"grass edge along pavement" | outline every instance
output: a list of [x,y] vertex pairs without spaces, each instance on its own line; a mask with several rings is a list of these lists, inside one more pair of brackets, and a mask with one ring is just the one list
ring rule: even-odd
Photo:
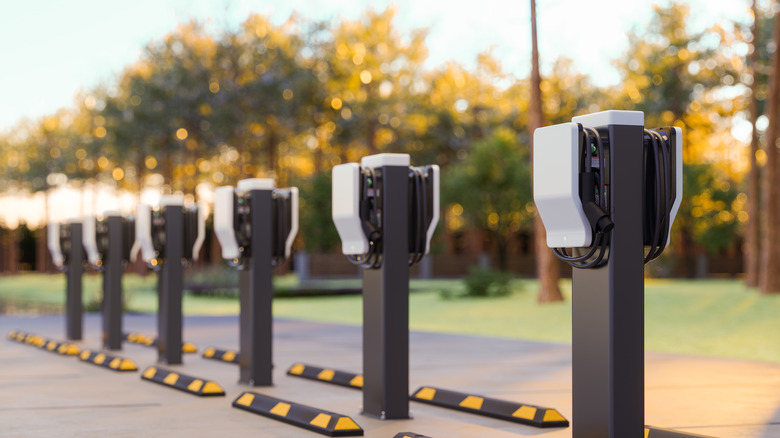
[[[747,290],[739,279],[686,280],[648,279],[646,283],[645,316],[646,350],[780,362],[780,352],[776,334],[780,332],[780,295],[762,295],[754,290]],[[414,330],[567,343],[571,343],[571,282],[565,280],[560,283],[566,300],[562,303],[540,304],[536,302],[536,280],[516,279],[510,283],[514,293],[502,297],[445,299],[440,292],[464,287],[462,280],[411,280],[410,327]],[[362,323],[362,303],[359,295],[279,299],[274,300],[274,316],[283,318],[355,325]],[[61,275],[24,274],[0,277],[0,304],[10,302],[22,310],[37,303],[53,306],[64,302],[65,277]],[[124,281],[130,311],[152,313],[156,311],[155,276],[126,275]],[[185,294],[183,306],[186,315],[233,315],[238,313],[238,299],[230,297],[207,297]],[[84,279],[84,302],[96,301],[99,295],[100,275],[86,275]],[[346,280],[326,280],[321,284],[335,287],[359,287],[359,279]],[[283,288],[294,287],[298,280],[293,276],[284,276],[274,283]]]

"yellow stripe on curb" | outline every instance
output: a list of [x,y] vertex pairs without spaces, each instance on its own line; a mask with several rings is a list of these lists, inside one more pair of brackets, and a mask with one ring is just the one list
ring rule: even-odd
[[206,379],[190,376],[164,369],[152,367],[148,367],[142,374],[142,379],[199,396],[225,396],[224,389],[217,383]]
[[410,396],[411,400],[462,411],[542,428],[555,427],[568,427],[569,423],[557,410],[487,397],[430,387],[421,387]]
[[[245,392],[233,401],[232,406],[244,410],[295,426],[329,436],[363,436],[363,430],[350,417],[308,406],[252,392]],[[299,435],[290,433],[290,437]]]

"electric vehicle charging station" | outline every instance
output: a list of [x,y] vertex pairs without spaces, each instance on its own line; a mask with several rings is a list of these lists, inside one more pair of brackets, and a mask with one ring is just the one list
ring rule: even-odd
[[338,165],[333,168],[332,211],[333,220],[342,241],[342,252],[363,269],[363,414],[382,419],[409,419],[409,267],[421,260],[430,251],[430,241],[439,219],[439,166],[411,167],[408,154],[379,154],[365,157],[360,162]]
[[644,129],[644,113],[636,111],[606,111],[572,118],[572,122],[537,129],[534,134],[534,200],[547,232],[547,245],[554,249],[558,257],[572,265],[573,311],[573,423],[573,438],[662,438],[699,436],[644,426],[644,264],[659,256],[669,242],[669,232],[682,198],[682,130],[676,126],[650,130]]
[[272,337],[273,331],[272,308],[273,288],[272,284],[273,266],[277,266],[290,257],[292,246],[298,230],[298,191],[297,187],[275,188],[273,179],[262,179],[254,178],[239,181],[236,188],[225,186],[217,188],[215,194],[214,228],[222,249],[222,257],[232,266],[239,270],[240,324],[238,361],[240,369],[240,383],[252,386],[272,386]]
[[134,239],[134,224],[132,218],[123,218],[119,212],[107,212],[104,219],[98,220],[93,216],[85,217],[83,223],[83,244],[89,264],[96,270],[102,273],[103,279],[103,301],[102,306],[103,332],[102,336],[104,348],[110,350],[121,350],[123,338],[122,325],[122,297],[123,293],[122,282],[123,271],[130,261],[130,252]]
[[58,270],[66,274],[66,304],[65,308],[66,322],[66,336],[68,340],[81,340],[83,324],[82,285],[82,278],[84,266],[84,250],[82,244],[82,223],[77,220],[71,220],[65,223],[50,222],[47,227],[47,245],[52,257],[53,262]]
[[166,364],[182,364],[182,308],[183,268],[198,259],[198,255],[205,237],[205,223],[202,207],[183,207],[183,197],[167,195],[161,198],[159,207],[154,209],[144,204],[138,204],[135,220],[135,239],[143,260],[158,274],[158,337],[157,342],[158,362]]

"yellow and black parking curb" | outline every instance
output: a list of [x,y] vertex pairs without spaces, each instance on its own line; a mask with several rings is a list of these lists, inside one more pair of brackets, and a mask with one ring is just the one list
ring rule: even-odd
[[8,339],[21,343],[35,346],[45,350],[63,355],[78,355],[80,352],[80,348],[74,344],[69,342],[64,342],[48,339],[41,336],[16,330],[11,330],[8,335]]
[[675,431],[673,430],[658,428],[650,426],[645,426],[644,438],[681,438],[685,437],[696,438],[711,438],[711,437],[703,435]]
[[64,355],[72,356],[80,354],[80,348],[74,344],[67,342],[62,342],[51,340],[49,340],[43,348],[49,351],[55,352],[59,354]]
[[291,402],[252,392],[244,392],[232,403],[233,407],[241,409],[328,436],[336,437],[345,436],[363,436],[365,432],[350,417]]
[[296,363],[287,371],[287,375],[295,376],[332,384],[361,390],[363,386],[363,375],[331,369]]
[[142,373],[142,379],[157,383],[166,386],[199,396],[224,396],[225,392],[221,386],[215,382],[205,379],[185,375],[168,370],[153,367],[149,367]]
[[411,395],[411,400],[438,406],[491,417],[541,428],[558,427],[568,427],[569,423],[557,410],[553,409],[507,401],[430,387],[421,387]]
[[149,346],[153,346],[156,344],[156,340],[152,337],[146,335],[142,333],[131,332],[124,335],[124,340],[128,342],[143,345]]
[[[157,344],[157,339],[146,335],[142,333],[131,332],[124,335],[124,340],[131,343],[152,347],[155,347]],[[193,344],[185,341],[182,345],[182,353],[197,353],[197,347]]]
[[111,355],[100,352],[93,352],[89,350],[84,350],[79,355],[80,360],[87,362],[116,371],[137,371],[138,369],[136,364],[132,360]]
[[25,344],[32,345],[39,347],[43,347],[48,340],[38,335],[33,334],[15,330],[11,330],[8,335],[8,339],[14,341]]
[[238,352],[230,350],[224,350],[218,349],[214,347],[208,347],[203,351],[202,356],[204,358],[216,360],[234,364],[238,364]]
[[431,438],[427,436],[410,432],[401,432],[397,434],[392,438]]

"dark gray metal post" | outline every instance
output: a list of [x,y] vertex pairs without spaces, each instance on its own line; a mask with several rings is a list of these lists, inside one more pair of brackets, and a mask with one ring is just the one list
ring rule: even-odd
[[383,166],[381,182],[383,251],[381,268],[376,270],[368,269],[363,270],[363,414],[384,419],[409,419],[409,269],[408,263],[409,245],[408,229],[409,213],[408,208],[409,179],[407,166]]
[[107,253],[103,257],[103,348],[110,350],[120,350],[122,346],[122,293],[123,255],[125,251],[123,233],[124,219],[120,216],[109,216],[106,220],[108,228],[108,238]]
[[240,383],[255,386],[272,386],[272,338],[273,334],[272,305],[273,290],[272,281],[272,244],[273,240],[272,219],[272,190],[251,190],[250,195],[251,221],[251,230],[250,255],[247,261],[248,265],[239,273],[240,316],[239,351]]
[[644,436],[644,279],[643,246],[643,126],[609,125],[610,147],[609,166],[610,172],[609,201],[610,213],[615,225],[611,233],[609,258],[606,265],[597,269],[573,269],[573,438],[640,438]]
[[68,262],[66,276],[67,287],[66,288],[66,331],[67,339],[72,340],[82,340],[82,334],[83,316],[82,293],[82,283],[83,267],[85,256],[82,241],[82,224],[77,222],[73,222],[68,225],[70,236],[70,250],[68,256]]
[[159,292],[158,327],[158,336],[157,345],[159,362],[167,364],[182,364],[182,305],[183,271],[182,265],[184,232],[182,207],[177,205],[167,205],[165,209],[165,257],[162,263]]

